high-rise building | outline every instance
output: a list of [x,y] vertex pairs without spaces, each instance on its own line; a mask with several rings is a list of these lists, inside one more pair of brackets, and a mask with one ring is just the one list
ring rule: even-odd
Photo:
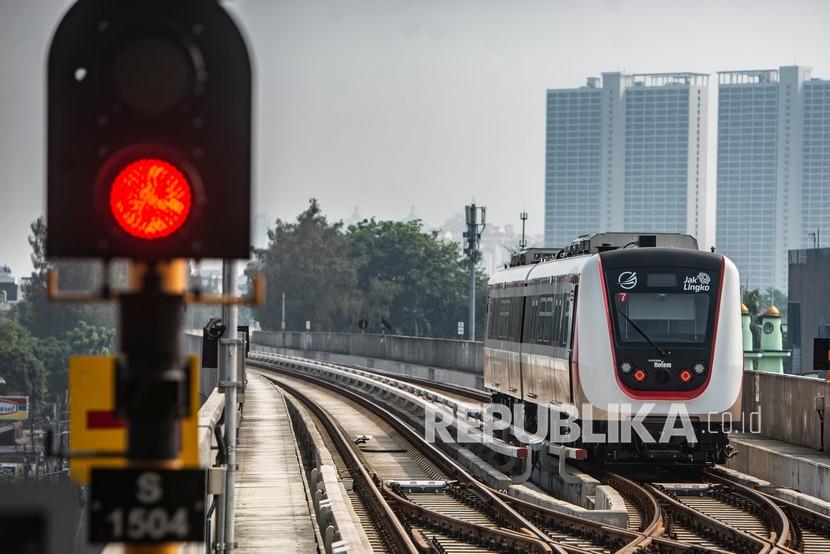
[[603,73],[601,78],[588,78],[586,85],[580,88],[547,90],[545,242],[549,246],[562,246],[581,234],[606,231],[679,232],[694,235],[703,247],[713,243],[714,219],[711,214],[714,195],[707,178],[708,75],[692,73],[632,74]]
[[830,81],[811,79],[809,67],[787,66],[778,69],[719,72],[718,89],[717,245],[718,249],[735,261],[745,286],[764,289],[773,286],[782,291],[787,290],[788,250],[819,246],[822,231],[830,238],[830,100]]
[[11,269],[6,265],[0,266],[0,312],[6,312],[11,308],[12,304],[19,300],[19,286],[12,274]]

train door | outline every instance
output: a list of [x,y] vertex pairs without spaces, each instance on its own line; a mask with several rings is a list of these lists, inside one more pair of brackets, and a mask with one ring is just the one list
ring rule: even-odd
[[570,308],[570,314],[568,340],[568,389],[568,402],[574,404],[574,394],[576,367],[578,352],[576,352],[576,339],[575,335],[577,327],[576,322],[578,313],[576,309],[578,300],[579,288],[578,277],[574,276],[572,280],[572,286]]
[[508,391],[511,396],[522,398],[522,384],[521,339],[524,311],[524,296],[515,296],[510,298],[509,314],[509,327],[507,347],[505,349],[508,359]]

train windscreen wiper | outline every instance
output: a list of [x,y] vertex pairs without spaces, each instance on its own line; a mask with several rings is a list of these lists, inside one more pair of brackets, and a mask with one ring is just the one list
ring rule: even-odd
[[659,346],[628,316],[624,313],[620,307],[615,305],[615,306],[619,314],[623,316],[626,320],[650,345],[654,347],[661,356],[666,357],[667,353]]

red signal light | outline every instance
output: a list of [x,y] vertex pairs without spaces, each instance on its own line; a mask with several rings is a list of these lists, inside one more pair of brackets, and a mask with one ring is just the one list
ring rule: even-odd
[[121,228],[134,237],[150,240],[165,237],[175,232],[186,222],[191,209],[192,193],[190,184],[180,170],[170,163],[157,159],[140,159],[129,164],[120,171],[113,181],[110,193],[110,207],[113,215]]
[[692,377],[692,373],[688,370],[682,370],[680,374],[680,379],[684,382],[688,382],[690,381]]
[[641,382],[645,380],[646,376],[646,372],[642,369],[637,369],[634,373],[634,378],[639,382]]

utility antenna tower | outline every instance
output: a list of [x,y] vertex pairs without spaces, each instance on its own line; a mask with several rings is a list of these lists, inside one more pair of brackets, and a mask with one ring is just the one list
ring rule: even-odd
[[469,263],[469,307],[468,340],[475,340],[475,305],[476,265],[480,259],[480,255],[479,244],[482,233],[486,225],[485,220],[486,212],[486,208],[482,206],[476,206],[475,201],[470,205],[465,206],[465,211],[467,230],[463,235],[466,240],[466,244],[464,252],[468,257]]
[[521,239],[519,243],[519,250],[522,251],[526,249],[527,245],[526,234],[525,235],[526,222],[528,218],[528,215],[526,211],[520,213],[520,218],[522,222],[522,232]]

